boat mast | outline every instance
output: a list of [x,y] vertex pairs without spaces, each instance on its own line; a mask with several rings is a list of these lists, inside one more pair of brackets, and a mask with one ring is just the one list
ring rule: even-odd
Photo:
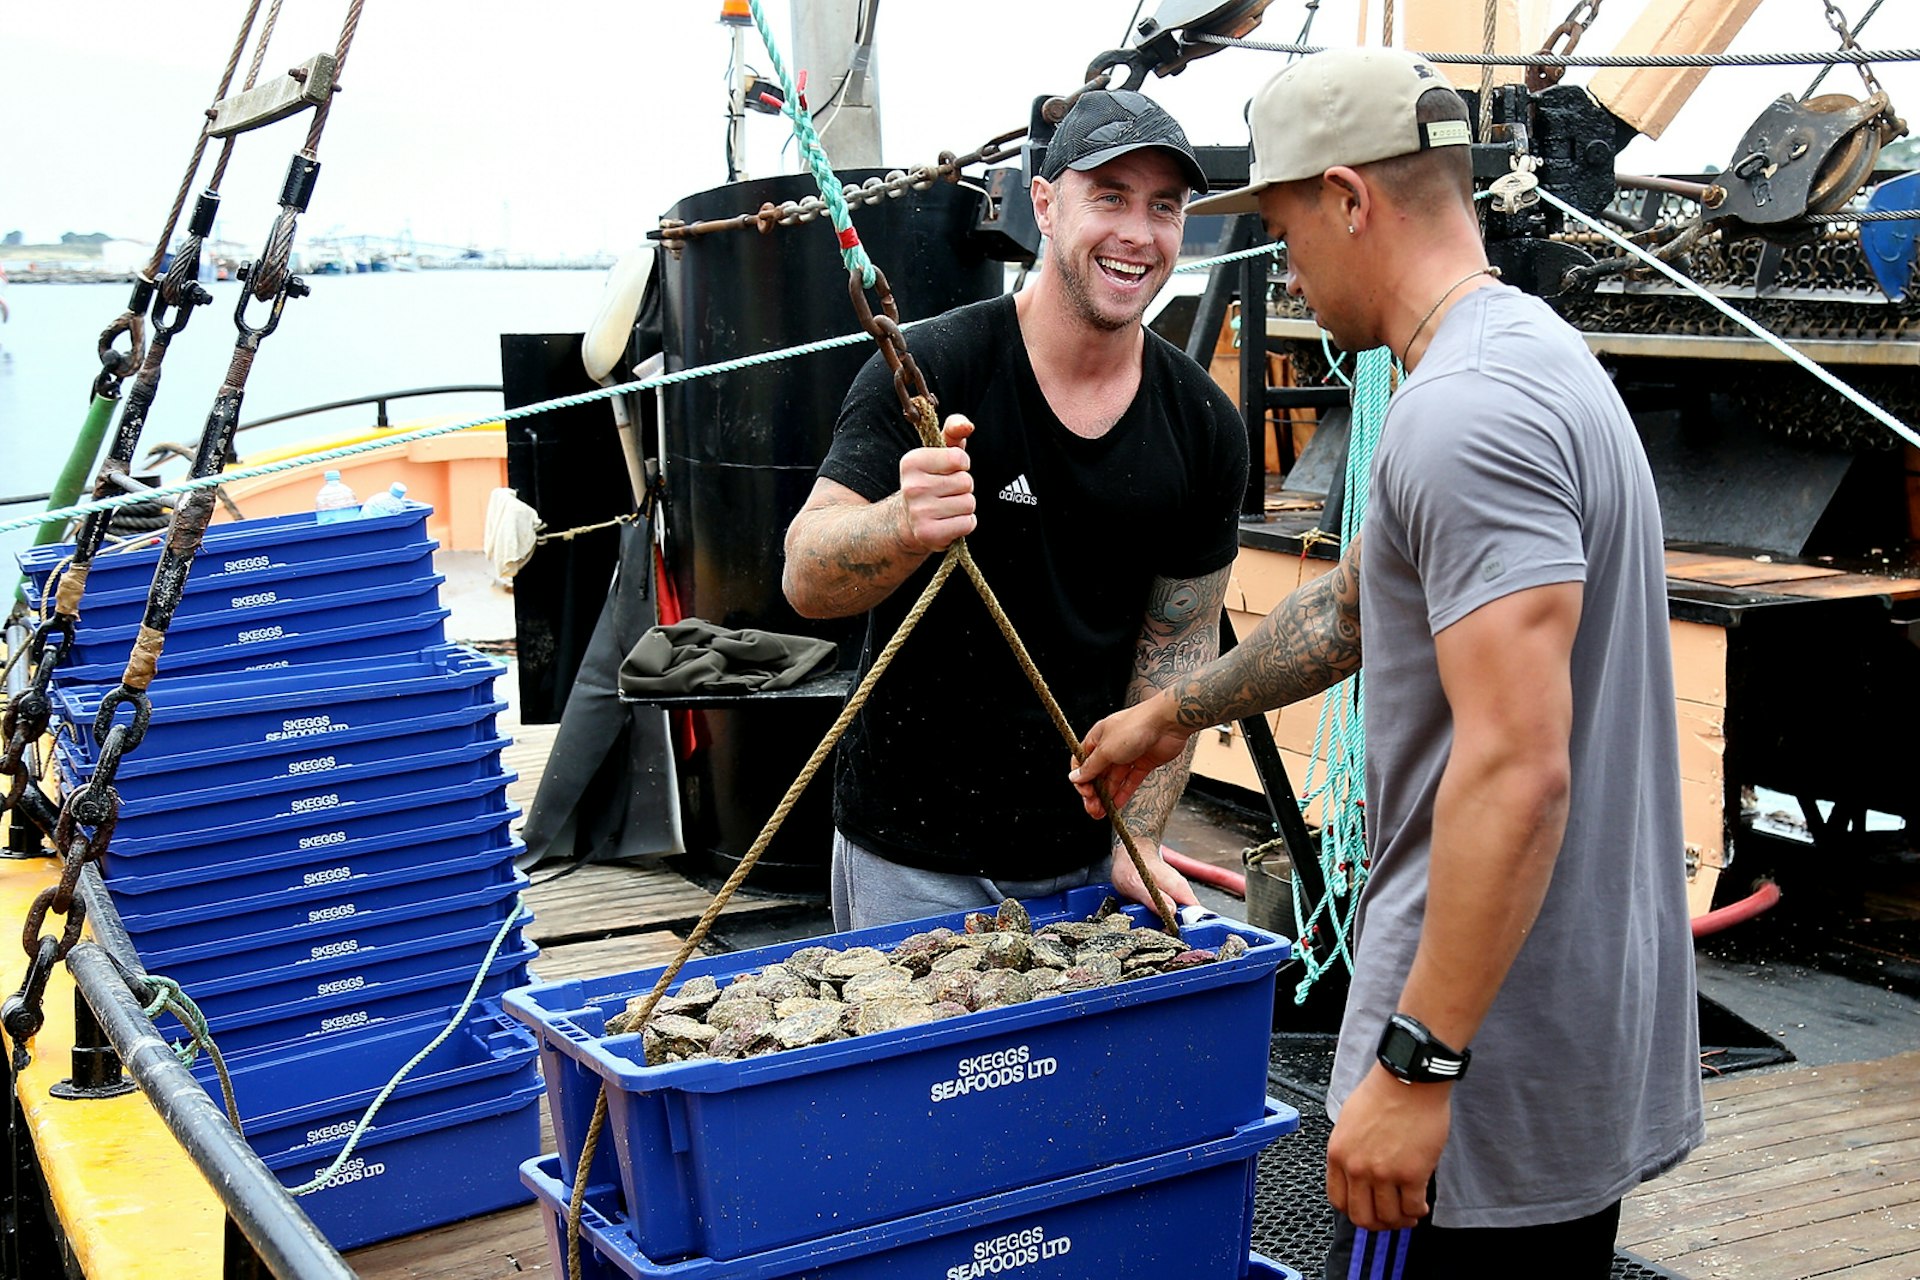
[[880,0],[794,0],[791,13],[796,67],[807,70],[806,93],[809,108],[838,168],[882,168],[878,71],[874,50],[874,29]]

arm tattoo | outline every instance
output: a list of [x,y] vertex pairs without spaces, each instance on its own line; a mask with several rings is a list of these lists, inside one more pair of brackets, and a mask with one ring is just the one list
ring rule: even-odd
[[816,494],[794,521],[794,530],[805,529],[803,536],[788,536],[788,559],[783,574],[783,586],[789,599],[798,604],[801,596],[808,600],[812,616],[845,617],[865,612],[884,599],[925,560],[926,556],[906,551],[897,532],[897,506],[888,500],[871,504],[863,499]]
[[[1219,624],[1230,566],[1196,579],[1155,579],[1150,591],[1127,696],[1130,706],[1202,669],[1218,652]],[[1185,755],[1169,766],[1153,771],[1121,812],[1121,818],[1144,854],[1156,853],[1165,823],[1186,784],[1194,744],[1190,741]]]
[[1198,729],[1286,705],[1330,688],[1362,665],[1359,602],[1359,542],[1356,538],[1334,570],[1292,592],[1236,649],[1176,686],[1181,724]]

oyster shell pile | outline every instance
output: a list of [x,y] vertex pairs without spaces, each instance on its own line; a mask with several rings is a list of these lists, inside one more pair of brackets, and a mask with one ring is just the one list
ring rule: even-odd
[[[647,1063],[656,1065],[698,1059],[739,1059],[937,1020],[1230,959],[1247,952],[1247,941],[1231,933],[1217,950],[1192,949],[1183,941],[1152,927],[1137,926],[1112,898],[1089,920],[1056,922],[1035,928],[1021,903],[1007,898],[994,913],[969,913],[960,932],[944,927],[908,936],[891,948],[806,946],[766,969],[737,975],[724,987],[707,975],[693,977],[662,999],[640,1030]],[[608,1023],[610,1033],[632,1030],[646,1004],[644,994]]]

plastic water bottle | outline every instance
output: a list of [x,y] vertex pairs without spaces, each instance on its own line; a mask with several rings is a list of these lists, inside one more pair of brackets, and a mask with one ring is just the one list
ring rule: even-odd
[[315,505],[318,523],[329,523],[356,518],[358,514],[359,501],[349,486],[343,483],[337,470],[327,470],[325,474],[325,481],[316,494]]
[[363,504],[360,511],[360,517],[369,517],[392,514],[401,511],[405,508],[407,487],[404,483],[394,481],[385,492],[376,494]]

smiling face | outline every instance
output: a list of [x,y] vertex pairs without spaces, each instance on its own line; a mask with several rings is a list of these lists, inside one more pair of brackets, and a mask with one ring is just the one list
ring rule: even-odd
[[1270,237],[1286,244],[1285,286],[1289,295],[1303,300],[1319,324],[1343,351],[1361,351],[1379,345],[1376,320],[1367,304],[1369,267],[1356,250],[1338,190],[1321,177],[1267,187],[1259,196],[1260,216]]
[[1036,220],[1051,242],[1047,269],[1056,272],[1063,299],[1075,317],[1100,330],[1117,331],[1139,323],[1145,310],[1168,280],[1179,254],[1189,188],[1178,164],[1170,154],[1145,146],[1087,172],[1066,171],[1052,184],[1037,178],[1033,185]]

